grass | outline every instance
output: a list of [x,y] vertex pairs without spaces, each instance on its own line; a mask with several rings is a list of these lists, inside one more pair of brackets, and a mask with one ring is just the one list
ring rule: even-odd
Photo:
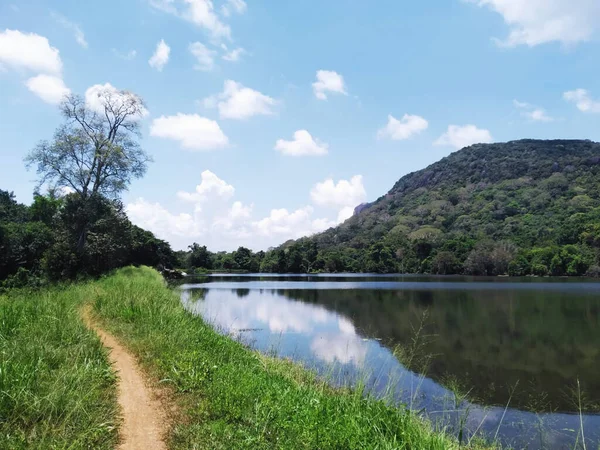
[[178,296],[167,288],[157,273],[147,268],[138,269],[128,268],[97,283],[93,303],[98,319],[135,353],[151,377],[171,386],[181,412],[170,437],[169,448],[194,449],[272,449],[458,449],[458,441],[439,430],[433,430],[431,424],[404,408],[397,408],[365,396],[363,390],[334,390],[312,373],[295,364],[261,355],[216,332],[200,318],[187,313],[181,305]]
[[0,449],[113,449],[117,440],[117,416],[115,379],[107,360],[107,353],[94,333],[87,330],[79,319],[78,307],[90,291],[91,283],[61,288],[51,288],[40,292],[12,291],[0,297]]
[[159,274],[148,268],[126,268],[98,281],[45,289],[37,292],[11,291],[0,298],[0,449],[112,449],[117,444],[119,425],[115,377],[108,363],[107,354],[96,335],[85,328],[80,317],[80,308],[87,303],[92,304],[96,318],[136,355],[152,382],[166,387],[178,409],[168,443],[169,448],[180,449],[459,449],[459,441],[407,409],[394,407],[364,395],[364,389],[334,389],[311,372],[290,361],[276,359],[253,351],[217,332],[200,318],[186,312],[175,293],[167,287]]

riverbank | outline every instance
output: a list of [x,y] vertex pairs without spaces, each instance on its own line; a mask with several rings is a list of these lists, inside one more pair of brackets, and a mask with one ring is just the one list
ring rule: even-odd
[[[100,341],[81,324],[78,309],[83,303],[91,302],[94,319],[110,332],[135,355],[148,376],[149,384],[167,387],[179,409],[166,444],[171,448],[363,448],[450,449],[460,447],[456,440],[409,411],[388,406],[382,402],[364,398],[361,391],[335,391],[311,373],[292,363],[265,357],[218,333],[203,321],[183,310],[177,295],[167,288],[158,273],[148,268],[127,268],[99,281],[41,293],[29,298],[10,294],[0,299],[2,347],[1,373],[0,388],[7,393],[0,404],[1,423],[0,434],[11,437],[9,448],[35,448],[62,447],[65,443],[82,442],[81,447],[112,448],[117,438],[115,379]],[[29,373],[43,383],[21,381]],[[55,412],[46,403],[46,398],[54,398]]]

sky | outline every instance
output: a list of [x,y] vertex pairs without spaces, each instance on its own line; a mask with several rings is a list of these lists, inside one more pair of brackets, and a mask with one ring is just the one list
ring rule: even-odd
[[596,0],[437,0],[433,1],[361,0],[105,0],[101,2],[22,0],[0,0],[0,189],[13,191],[20,202],[30,203],[36,182],[36,172],[27,170],[22,159],[41,140],[50,139],[62,121],[58,105],[65,94],[85,96],[102,89],[131,91],[145,100],[147,113],[141,120],[141,146],[154,158],[144,178],[134,181],[122,197],[131,220],[182,250],[194,241],[213,250],[232,250],[242,245],[258,250],[326,229],[346,220],[358,204],[373,201],[386,193],[402,175],[418,170],[472,143],[499,142],[525,138],[570,138],[600,140],[600,2]]

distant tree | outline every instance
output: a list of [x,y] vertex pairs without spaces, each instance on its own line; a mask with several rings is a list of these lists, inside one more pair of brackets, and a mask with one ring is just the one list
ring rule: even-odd
[[187,266],[188,269],[198,268],[205,269],[213,269],[213,264],[212,255],[210,251],[208,251],[206,246],[201,246],[196,243],[194,243],[188,247],[190,252],[188,257]]
[[252,267],[252,262],[253,254],[251,250],[247,248],[243,247],[239,247],[233,254],[233,258],[235,262],[236,269],[247,271],[251,271]]
[[459,273],[461,268],[459,261],[454,254],[448,251],[441,251],[434,256],[431,261],[431,271],[436,274],[445,275],[449,275]]

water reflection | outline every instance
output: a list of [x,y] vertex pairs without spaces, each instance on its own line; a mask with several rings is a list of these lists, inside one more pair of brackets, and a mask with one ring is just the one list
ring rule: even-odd
[[[430,416],[455,426],[468,410],[466,421],[469,431],[479,430],[493,436],[497,429],[500,440],[519,448],[573,448],[580,430],[578,407],[571,389],[578,378],[589,402],[584,405],[590,414],[598,411],[600,384],[597,374],[600,361],[600,302],[598,284],[550,281],[521,284],[512,279],[496,283],[468,283],[463,279],[411,279],[402,281],[388,277],[364,280],[356,277],[308,281],[304,278],[247,277],[243,278],[212,278],[209,283],[183,286],[183,301],[187,308],[204,317],[222,331],[231,334],[258,349],[301,361],[327,375],[338,385],[355,384],[360,378],[375,393],[388,392],[391,385],[393,399],[420,410],[425,409]],[[430,355],[428,367],[423,377],[421,361],[402,359],[407,368],[394,356],[394,346],[414,343],[416,330],[420,328],[419,353]],[[592,447],[600,442],[600,416],[588,414],[583,417],[586,439]],[[454,393],[442,386],[447,379],[459,379],[472,401],[456,405]],[[452,284],[453,289],[441,289],[439,284]]]

